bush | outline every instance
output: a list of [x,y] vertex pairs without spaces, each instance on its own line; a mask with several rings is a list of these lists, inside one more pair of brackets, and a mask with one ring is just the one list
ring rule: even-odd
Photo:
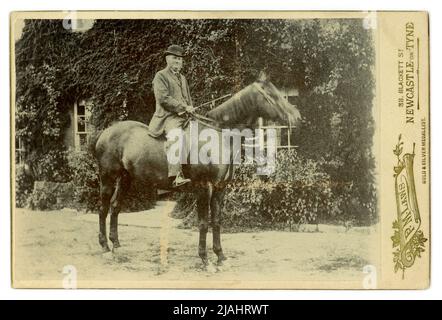
[[64,193],[65,187],[60,187],[68,184],[70,173],[70,169],[67,164],[67,155],[66,151],[52,150],[41,156],[39,158],[36,153],[30,154],[24,165],[17,165],[16,170],[16,188],[15,192],[16,196],[16,207],[28,207],[41,210],[55,209],[61,206],[60,197],[63,199],[67,197],[58,193]]
[[151,184],[144,184],[139,182],[138,184],[132,183],[128,193],[123,202],[123,210],[131,212],[138,211],[147,210],[153,208],[156,202],[156,198],[157,190],[153,188]]
[[62,183],[46,181],[35,181],[33,190],[28,199],[28,206],[32,209],[43,210],[47,210],[60,209],[64,207],[68,206],[72,203],[73,191],[73,187],[71,183]]
[[[241,164],[235,172],[234,180],[227,185],[222,211],[223,227],[233,231],[243,231],[256,228],[273,229],[285,229],[296,230],[299,225],[305,223],[316,223],[333,220],[340,214],[337,203],[338,199],[334,197],[331,191],[331,184],[330,177],[320,169],[320,164],[312,160],[300,158],[294,150],[286,151],[278,151],[276,171],[268,176],[256,176],[257,165]],[[195,199],[188,195],[180,196],[174,215],[178,217],[187,214],[183,223],[184,227],[197,226],[196,218]]]
[[28,205],[30,209],[35,210],[46,210],[55,209],[56,202],[56,198],[55,195],[50,192],[46,192],[42,191],[44,192],[32,192],[28,199]]
[[68,161],[71,173],[71,181],[74,187],[74,205],[79,209],[85,209],[88,211],[98,211],[100,207],[100,198],[99,185],[98,166],[96,161],[91,154],[85,151],[70,151],[68,154]]
[[[68,155],[68,160],[71,173],[71,180],[74,187],[74,201],[77,209],[85,209],[88,211],[98,212],[100,207],[100,193],[98,167],[96,159],[87,151],[70,151]],[[145,186],[138,184],[132,184],[127,195],[123,198],[122,211],[137,211],[146,210],[152,208],[155,200],[156,190],[152,189],[152,186]]]
[[16,207],[22,208],[27,206],[27,201],[29,196],[32,192],[34,182],[32,177],[28,171],[26,170],[24,165],[16,165],[15,186],[15,203]]
[[64,150],[50,150],[42,154],[39,154],[35,152],[32,153],[27,157],[26,162],[29,166],[34,180],[37,181],[65,182],[68,182],[70,178],[70,169],[68,165],[68,152]]

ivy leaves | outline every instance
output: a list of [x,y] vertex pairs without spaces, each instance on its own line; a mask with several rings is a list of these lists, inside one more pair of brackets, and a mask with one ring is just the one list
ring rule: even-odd
[[[188,80],[195,105],[238,91],[255,80],[261,70],[267,69],[274,84],[280,88],[298,89],[299,96],[294,98],[306,123],[296,138],[299,154],[321,165],[318,170],[329,175],[331,180],[339,182],[329,191],[341,199],[335,211],[358,215],[358,221],[370,222],[375,214],[374,162],[371,150],[374,128],[371,112],[372,108],[374,81],[372,71],[374,56],[371,31],[364,30],[361,19],[313,20],[186,19],[158,19],[108,20],[98,19],[89,31],[81,33],[64,30],[61,20],[27,20],[22,37],[16,44],[17,94],[17,134],[25,139],[35,155],[35,163],[50,150],[64,151],[63,133],[69,124],[68,113],[76,99],[87,98],[93,100],[92,121],[96,129],[107,128],[113,121],[129,119],[148,123],[156,107],[151,82],[156,72],[165,67],[163,52],[171,43],[181,44],[186,50],[185,68],[183,72]],[[212,106],[200,109],[203,114]]]

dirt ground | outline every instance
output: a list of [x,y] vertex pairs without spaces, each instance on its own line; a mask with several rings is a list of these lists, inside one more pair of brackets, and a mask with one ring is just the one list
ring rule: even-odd
[[363,266],[373,263],[374,251],[375,227],[353,228],[347,231],[341,226],[319,225],[319,232],[310,232],[307,225],[304,232],[289,232],[273,231],[227,234],[222,234],[222,242],[225,255],[228,259],[223,266],[215,266],[216,256],[211,249],[211,233],[208,234],[208,254],[214,265],[204,269],[197,253],[198,231],[179,228],[180,220],[168,217],[175,203],[162,201],[152,210],[135,213],[121,213],[119,221],[119,235],[121,246],[116,252],[103,254],[98,242],[98,215],[86,214],[67,209],[44,212],[16,208],[13,229],[13,278],[15,287],[62,287],[65,266],[75,266],[78,287],[152,287],[205,288],[209,287],[228,288],[264,288],[270,286],[275,288],[306,287],[323,288],[337,281],[344,287],[357,287],[364,277]]

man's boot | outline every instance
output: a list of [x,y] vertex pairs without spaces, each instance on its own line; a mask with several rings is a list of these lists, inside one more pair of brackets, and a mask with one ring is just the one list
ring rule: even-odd
[[183,177],[182,172],[178,173],[174,181],[173,182],[173,186],[174,188],[179,187],[187,183],[191,182],[191,180]]

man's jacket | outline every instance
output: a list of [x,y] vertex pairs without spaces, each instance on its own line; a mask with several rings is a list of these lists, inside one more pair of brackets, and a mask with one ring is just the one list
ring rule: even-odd
[[152,83],[156,102],[156,110],[150,122],[149,127],[150,130],[153,135],[158,136],[169,130],[177,123],[181,122],[182,118],[178,114],[185,111],[186,105],[192,105],[192,102],[188,85],[186,78],[181,74],[176,75],[168,68],[166,68],[156,73]]

